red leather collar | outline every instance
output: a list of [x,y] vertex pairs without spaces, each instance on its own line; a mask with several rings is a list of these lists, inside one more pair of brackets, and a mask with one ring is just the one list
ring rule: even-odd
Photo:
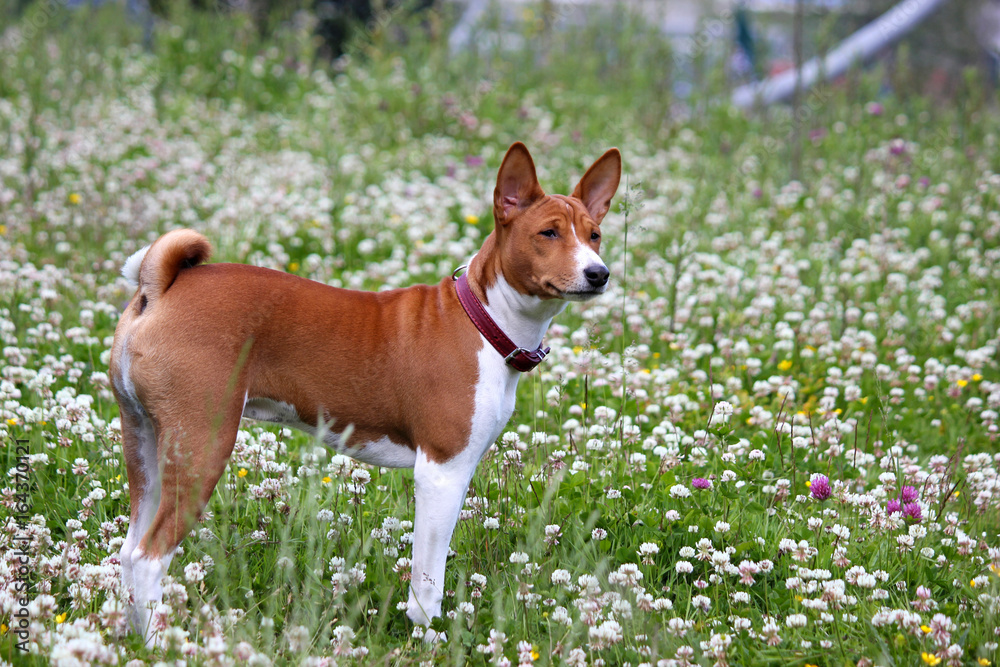
[[517,371],[524,372],[530,371],[540,363],[550,351],[549,347],[540,345],[537,349],[532,351],[516,346],[488,314],[480,301],[469,287],[465,273],[455,280],[457,294],[460,302],[468,316],[481,333],[504,358],[506,363]]

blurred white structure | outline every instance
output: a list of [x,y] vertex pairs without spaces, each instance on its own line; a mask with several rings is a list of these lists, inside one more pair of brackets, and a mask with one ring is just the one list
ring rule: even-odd
[[[622,3],[647,18],[652,23],[658,26],[667,37],[680,37],[693,35],[697,32],[703,19],[718,14],[735,4],[732,0],[551,0],[552,10],[557,20],[583,24],[589,11],[597,9],[608,9]],[[526,8],[539,8],[540,0],[457,0],[456,4],[466,6],[462,16],[449,37],[449,46],[454,53],[470,46],[475,28],[493,7],[512,19],[521,15]]]
[[[854,64],[866,61],[887,46],[894,43],[922,22],[948,0],[904,0],[874,21],[854,33],[822,58],[814,58],[803,64],[801,74],[801,90],[807,90],[815,84],[821,76],[831,79],[845,72]],[[741,86],[732,92],[732,101],[736,106],[749,107],[755,104],[766,105],[787,100],[793,95],[800,73],[794,67],[761,82]]]

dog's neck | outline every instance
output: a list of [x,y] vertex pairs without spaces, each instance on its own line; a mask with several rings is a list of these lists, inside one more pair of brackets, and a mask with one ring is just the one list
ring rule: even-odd
[[497,255],[497,246],[488,239],[482,248],[469,262],[468,278],[471,289],[481,301],[490,316],[515,345],[531,350],[539,346],[553,318],[566,307],[567,301],[560,299],[545,299],[520,293],[506,280],[502,272],[502,263]]

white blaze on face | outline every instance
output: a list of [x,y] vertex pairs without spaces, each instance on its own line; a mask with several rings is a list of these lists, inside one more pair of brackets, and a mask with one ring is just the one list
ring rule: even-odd
[[[607,268],[600,256],[595,252],[585,240],[579,237],[579,232],[577,232],[577,243],[575,251],[576,269],[575,267],[576,287],[576,291],[590,291],[593,289],[585,276],[584,271],[588,268],[596,266]],[[603,293],[606,288],[606,285],[593,291],[599,293]]]

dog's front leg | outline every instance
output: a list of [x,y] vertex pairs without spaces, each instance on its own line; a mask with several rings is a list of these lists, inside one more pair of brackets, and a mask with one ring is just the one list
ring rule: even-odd
[[[424,451],[418,449],[414,470],[415,501],[416,505],[411,568],[411,583],[406,615],[416,623],[429,626],[431,619],[441,615],[441,605],[445,588],[445,569],[451,538],[476,464],[464,461],[468,457],[460,456],[441,464],[428,460]],[[429,629],[424,638],[432,642],[438,635]]]

